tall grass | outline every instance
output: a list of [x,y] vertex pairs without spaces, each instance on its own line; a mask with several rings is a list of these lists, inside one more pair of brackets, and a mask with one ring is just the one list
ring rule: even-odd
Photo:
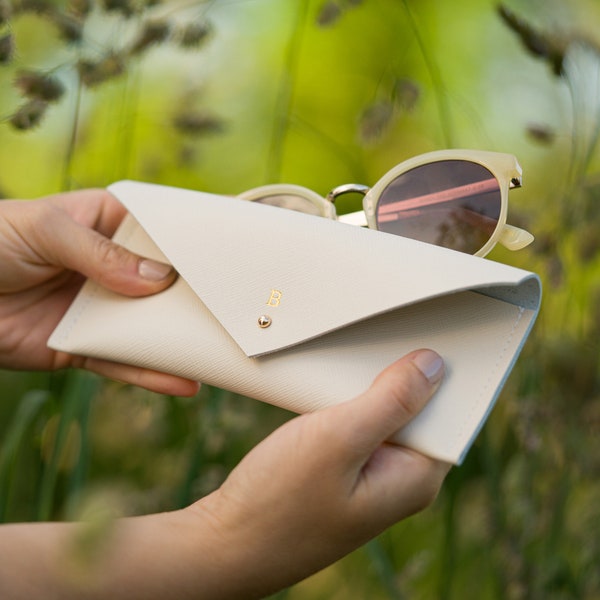
[[[547,87],[572,115],[534,129],[517,122],[514,153],[523,157],[533,192],[511,202],[511,219],[525,222],[538,236],[533,249],[514,256],[499,251],[492,257],[541,273],[546,290],[541,317],[497,406],[464,465],[452,471],[434,507],[398,525],[346,559],[273,598],[293,600],[365,598],[592,599],[600,596],[597,558],[600,554],[600,381],[598,375],[600,224],[598,49],[593,39],[582,40],[576,29],[560,36],[535,20],[535,12],[502,10],[502,21],[491,4],[468,2],[451,10],[436,3],[321,1],[239,3],[109,3],[81,2],[29,4],[0,1],[1,104],[5,118],[0,134],[8,147],[29,152],[12,176],[0,172],[0,189],[24,195],[32,157],[49,143],[63,143],[58,179],[38,161],[40,176],[50,188],[105,184],[121,176],[227,192],[286,178],[322,191],[351,178],[370,184],[390,165],[433,145],[462,145],[474,139],[505,139],[506,121],[487,133],[465,131],[466,115],[482,110],[481,122],[495,122],[481,97],[467,111],[457,97],[462,65],[449,69],[448,42],[472,58],[470,45],[460,37],[471,18],[478,24],[482,58],[470,64],[474,79],[505,67],[547,73]],[[207,386],[193,399],[165,397],[79,372],[46,374],[0,372],[0,521],[80,518],[100,502],[120,515],[181,507],[217,487],[237,461],[269,432],[291,416],[284,411]],[[255,71],[230,46],[246,43],[257,36]],[[233,22],[237,28],[219,50],[234,60],[219,62],[212,44]],[[165,79],[157,64],[182,64],[183,78]],[[34,72],[38,86],[25,85],[22,71]],[[493,38],[493,54],[484,55],[486,36]],[[203,60],[209,53],[220,69],[210,69]],[[63,92],[51,93],[51,82]]]

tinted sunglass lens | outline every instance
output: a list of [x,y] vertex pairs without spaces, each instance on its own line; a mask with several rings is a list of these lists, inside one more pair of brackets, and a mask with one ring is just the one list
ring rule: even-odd
[[472,254],[481,249],[490,238],[497,226],[501,209],[501,193],[498,181],[490,171],[480,164],[463,160],[445,160],[416,167],[400,175],[386,187],[380,197],[376,211],[377,226],[379,230]]
[[313,215],[320,216],[321,213],[316,205],[309,200],[299,195],[278,193],[278,194],[267,195],[253,200],[256,202],[266,204]]

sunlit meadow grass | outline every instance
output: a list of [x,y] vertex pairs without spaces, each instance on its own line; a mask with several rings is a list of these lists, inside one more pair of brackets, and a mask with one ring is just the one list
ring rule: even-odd
[[[452,471],[434,507],[396,526],[344,560],[273,598],[296,600],[455,598],[492,599],[594,599],[600,597],[600,443],[600,382],[598,374],[600,323],[600,186],[597,151],[600,61],[594,41],[557,34],[506,6],[497,22],[523,46],[522,61],[536,61],[564,83],[574,114],[566,129],[568,142],[560,141],[560,127],[529,126],[528,132],[554,162],[530,162],[548,170],[548,184],[537,188],[539,196],[521,210],[513,203],[511,216],[536,233],[536,245],[515,257],[497,252],[494,257],[540,273],[545,287],[542,315],[491,417],[463,466]],[[14,130],[33,136],[29,152],[44,143],[42,132],[55,111],[64,111],[59,134],[61,157],[52,168],[60,172],[59,188],[110,183],[114,173],[181,185],[203,183],[197,171],[214,153],[224,165],[232,157],[219,148],[219,139],[255,118],[240,109],[228,122],[194,85],[178,89],[179,104],[144,95],[143,78],[154,76],[155,47],[202,55],[219,32],[210,17],[225,2],[143,4],[129,0],[61,3],[0,0],[0,103],[5,117],[0,136],[16,146]],[[0,372],[0,521],[82,519],[91,524],[80,553],[91,552],[114,516],[175,509],[217,488],[242,455],[291,415],[281,410],[207,386],[193,399],[165,397],[79,372],[46,374]],[[439,145],[457,145],[462,135],[454,120],[450,76],[440,70],[434,44],[420,23],[440,8],[407,2],[297,1],[284,8],[265,1],[261,16],[266,22],[279,9],[281,70],[269,62],[272,98],[256,111],[258,125],[244,132],[238,162],[257,146],[265,159],[264,177],[271,182],[313,165],[306,147],[321,149],[315,162],[339,159],[339,170],[364,181],[373,171],[368,152],[398,152],[389,139],[397,136],[399,146],[422,147],[422,122],[436,122]],[[351,90],[335,88],[323,74],[316,84],[305,73],[317,73],[321,63],[302,64],[308,38],[341,52],[335,68],[361,83]],[[327,121],[335,111],[355,112],[347,131],[337,137],[328,132]],[[325,116],[300,111],[298,98],[302,74],[307,96],[312,93]],[[398,30],[386,43],[378,11],[395,16]],[[372,45],[385,59],[369,56],[372,80],[361,79],[356,73]],[[112,101],[124,117],[115,119],[101,103],[85,103],[94,94]],[[0,189],[18,195],[21,184],[0,171]],[[233,89],[249,106],[259,96],[255,88]],[[343,53],[358,38],[364,46],[348,63]],[[160,113],[160,127],[150,133],[143,117]],[[326,169],[314,173],[314,179],[329,183]],[[463,13],[482,11],[476,2],[470,2]],[[554,173],[568,174],[557,187]],[[115,136],[107,134],[106,122],[114,124]],[[253,32],[239,30],[239,39]]]

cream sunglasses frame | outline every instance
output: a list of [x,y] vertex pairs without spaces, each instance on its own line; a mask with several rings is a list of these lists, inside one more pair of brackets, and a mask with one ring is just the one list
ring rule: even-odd
[[[240,198],[253,201],[258,201],[269,196],[281,195],[300,197],[310,202],[316,209],[320,216],[359,226],[367,226],[372,229],[377,229],[376,214],[378,201],[387,186],[400,175],[416,167],[447,160],[461,160],[479,164],[491,172],[498,182],[501,194],[501,208],[497,224],[489,239],[474,255],[484,257],[498,243],[510,250],[519,250],[530,244],[535,239],[531,233],[507,223],[509,189],[522,186],[522,170],[515,156],[509,154],[487,151],[452,149],[431,152],[419,155],[402,162],[390,170],[371,187],[360,184],[345,184],[337,187],[330,191],[326,198],[305,187],[289,184],[274,184],[257,187],[240,194]],[[347,193],[363,193],[363,210],[356,212],[337,216],[334,205],[336,198]]]

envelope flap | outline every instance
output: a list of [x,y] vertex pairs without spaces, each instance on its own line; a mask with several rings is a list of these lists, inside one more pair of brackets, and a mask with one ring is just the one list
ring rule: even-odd
[[[164,186],[123,180],[108,188],[125,206],[200,299],[248,356],[255,356],[280,350],[372,316],[422,300],[466,289],[490,288],[498,296],[498,290],[522,287],[517,295],[538,308],[540,289],[535,275],[519,269],[408,239],[274,207],[228,197]],[[270,322],[269,327],[260,327],[261,320]]]

